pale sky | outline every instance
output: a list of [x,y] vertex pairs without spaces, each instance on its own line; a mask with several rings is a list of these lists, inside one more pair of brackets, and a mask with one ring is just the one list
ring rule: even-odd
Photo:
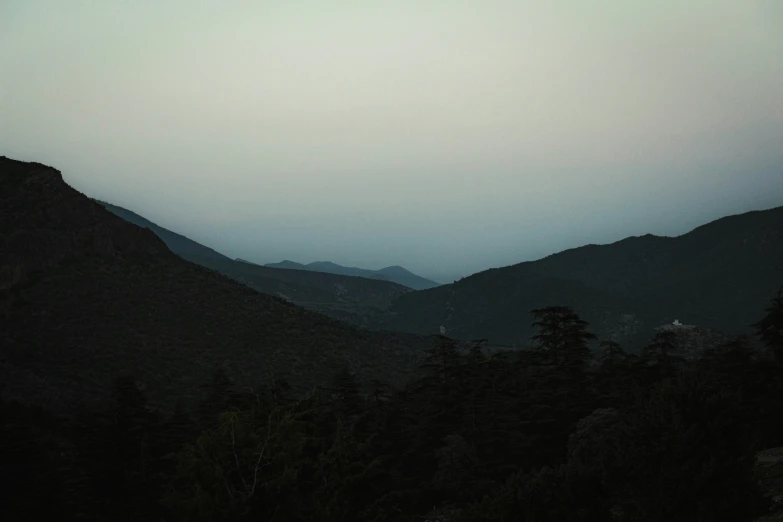
[[396,264],[444,282],[483,269],[529,260],[583,244],[612,242],[630,235],[677,235],[724,215],[783,205],[783,3],[779,0],[564,0],[392,1],[0,0],[0,155],[49,164],[61,170],[67,182],[87,195],[115,203],[229,255],[259,262],[327,260],[371,269]]

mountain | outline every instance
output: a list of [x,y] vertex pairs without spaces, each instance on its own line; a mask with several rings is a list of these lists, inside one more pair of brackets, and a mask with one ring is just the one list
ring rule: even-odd
[[367,314],[381,314],[388,308],[392,299],[410,291],[407,287],[386,280],[380,281],[376,278],[365,278],[304,269],[290,270],[296,266],[275,268],[262,266],[251,262],[239,259],[234,260],[179,234],[166,229],[129,210],[98,200],[107,210],[129,222],[152,231],[176,254],[189,261],[219,272],[245,284],[260,292],[274,295],[336,318],[359,324],[365,324]]
[[400,266],[395,265],[384,268],[377,271],[376,274],[386,277],[389,280],[417,290],[423,290],[440,286],[440,284],[417,275]]
[[293,261],[287,260],[277,263],[270,263],[262,266],[264,266],[272,268],[289,269],[305,270],[307,269],[306,265],[302,264]]
[[608,245],[589,245],[564,251],[539,260],[481,272],[451,284],[398,297],[391,308],[392,313],[376,319],[374,326],[423,333],[437,333],[439,325],[445,326],[449,335],[464,339],[485,337],[496,343],[526,344],[532,334],[530,309],[556,304],[572,306],[604,338],[612,338],[636,349],[652,335],[652,329],[677,319],[689,324],[737,333],[749,333],[749,325],[757,319],[772,294],[783,282],[783,206],[768,210],[751,212],[719,219],[678,237],[645,236],[628,238]]
[[258,266],[263,266],[256,263],[254,263],[250,261],[245,260],[241,258],[235,258],[236,261],[245,263]]
[[288,260],[277,263],[272,263],[264,265],[265,267],[305,270],[319,272],[386,280],[417,290],[423,290],[440,286],[440,284],[417,275],[400,266],[391,266],[378,270],[371,270],[352,267],[347,267],[327,261],[322,261],[305,264],[298,263]]
[[[66,184],[58,170],[36,163],[25,163],[0,156],[0,384],[2,397],[61,410],[109,397],[111,386],[116,377],[129,373],[137,379],[154,405],[170,408],[179,400],[192,404],[203,393],[200,387],[221,366],[243,386],[254,386],[274,375],[287,378],[300,393],[326,381],[338,370],[347,366],[357,371],[364,382],[375,377],[397,384],[410,377],[430,339],[407,334],[367,331],[258,292],[223,275],[187,261],[174,254],[156,234],[120,218]],[[221,259],[189,244],[200,256]]]
[[227,262],[233,261],[228,257],[223,255],[213,249],[200,244],[178,233],[168,230],[129,210],[103,201],[95,200],[112,213],[131,223],[143,228],[148,228],[161,238],[171,251],[184,258],[194,262],[210,260],[216,263]]

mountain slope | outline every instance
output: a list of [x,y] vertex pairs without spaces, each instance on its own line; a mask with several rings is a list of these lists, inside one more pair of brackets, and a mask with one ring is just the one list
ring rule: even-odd
[[223,255],[213,249],[198,243],[182,235],[164,228],[133,212],[118,206],[102,201],[97,201],[105,208],[114,214],[133,224],[143,228],[148,228],[161,238],[170,250],[178,255],[188,260],[197,259],[205,260],[210,259],[216,262],[221,262],[232,261],[229,257]]
[[245,284],[261,292],[277,296],[301,305],[338,318],[361,324],[365,315],[388,307],[392,299],[409,291],[406,287],[387,281],[311,271],[306,269],[296,270],[272,268],[258,265],[244,260],[233,260],[184,236],[166,229],[129,210],[104,202],[98,202],[109,211],[129,222],[151,230],[164,241],[171,251],[189,261],[219,272]]
[[589,322],[597,333],[637,347],[651,335],[654,327],[679,319],[686,323],[746,334],[774,291],[783,281],[783,207],[719,219],[678,237],[641,236],[628,238],[609,245],[589,245],[555,254],[539,260],[481,272],[452,284],[398,298],[392,308],[392,314],[377,319],[375,326],[432,334],[442,323],[451,335],[462,338],[486,337],[496,343],[525,343],[532,333],[529,310],[552,304],[572,305]]
[[390,266],[376,271],[376,274],[383,276],[390,280],[411,288],[418,290],[424,290],[440,286],[440,284],[417,275],[402,267],[396,265],[394,266]]
[[195,401],[201,392],[199,387],[219,367],[224,365],[242,386],[253,386],[275,374],[286,376],[300,392],[328,379],[338,369],[348,365],[359,372],[363,380],[375,377],[400,384],[411,373],[429,339],[402,334],[365,331],[261,293],[217,273],[188,262],[173,254],[159,237],[112,214],[66,184],[57,170],[37,163],[23,163],[0,156],[0,383],[3,397],[61,409],[106,397],[115,377],[128,373],[136,376],[154,404],[169,408],[178,400]]
[[347,267],[327,261],[322,261],[305,264],[298,263],[288,260],[277,263],[271,263],[263,266],[274,268],[281,268],[316,271],[315,272],[329,273],[386,280],[417,290],[423,290],[440,286],[440,284],[417,275],[400,266],[392,266],[377,270],[370,270],[353,267]]

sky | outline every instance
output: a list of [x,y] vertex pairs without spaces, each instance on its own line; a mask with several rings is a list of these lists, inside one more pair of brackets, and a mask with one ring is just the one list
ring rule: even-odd
[[233,257],[259,262],[326,260],[371,269],[397,264],[443,283],[488,268],[518,263],[589,243],[609,243],[635,234],[679,235],[722,216],[783,205],[783,3],[778,0],[565,0],[393,1],[3,0],[0,4],[0,155],[55,166],[69,184],[87,195],[112,202]]

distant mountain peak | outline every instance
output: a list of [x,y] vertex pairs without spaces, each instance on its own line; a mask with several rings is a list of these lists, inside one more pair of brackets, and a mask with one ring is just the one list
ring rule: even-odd
[[310,266],[329,267],[333,267],[346,268],[339,265],[337,264],[329,261],[315,261],[304,266]]
[[397,265],[392,265],[379,270],[382,271],[400,271],[409,272],[408,270],[401,266]]
[[266,264],[265,266],[275,268],[293,268],[303,270],[309,270],[344,275],[386,280],[402,285],[415,290],[423,290],[440,286],[440,284],[417,275],[398,265],[389,266],[379,270],[372,270],[353,267],[346,267],[330,261],[317,261],[306,264],[301,264],[289,260],[285,260],[279,263]]

